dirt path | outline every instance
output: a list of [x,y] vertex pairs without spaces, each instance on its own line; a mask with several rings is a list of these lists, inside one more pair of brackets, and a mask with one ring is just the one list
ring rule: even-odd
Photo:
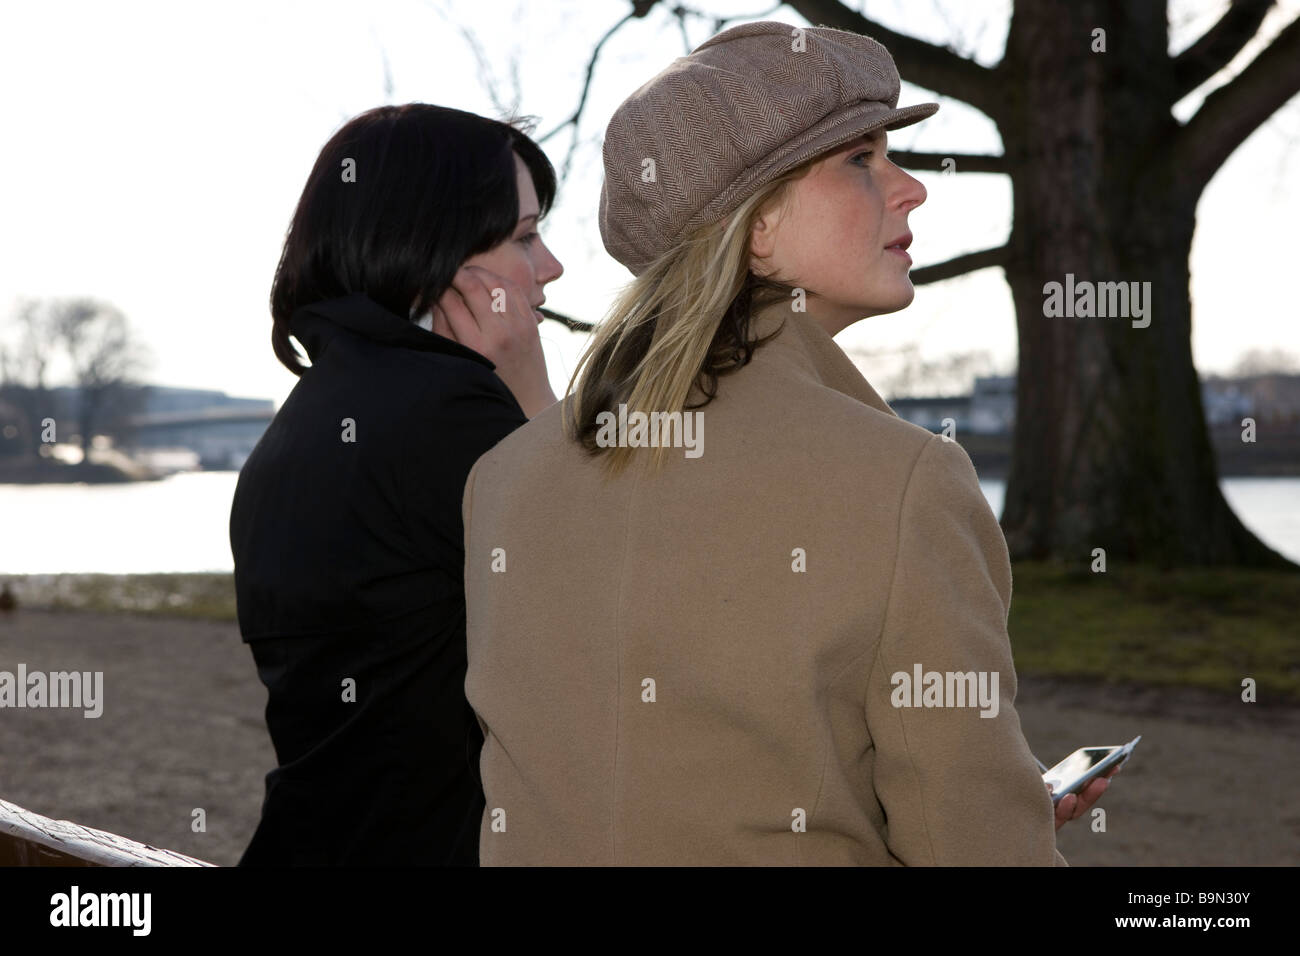
[[[101,717],[88,720],[81,711],[50,709],[0,709],[0,797],[46,816],[62,818],[224,865],[236,863],[259,818],[264,775],[276,762],[263,720],[265,693],[235,624],[158,617],[22,610],[0,619],[0,670],[14,671],[21,661],[31,670],[104,671],[104,709]],[[207,832],[191,832],[192,810],[205,810]]]
[[[79,710],[0,709],[0,797],[42,814],[104,829],[226,866],[236,863],[258,820],[264,774],[275,762],[263,722],[265,694],[234,624],[139,616],[25,610],[0,617],[0,669],[104,671],[104,713],[89,720]],[[1203,692],[1106,687],[1070,681],[1022,679],[1017,703],[1025,733],[1036,755],[1049,764],[1083,744],[1118,743],[1143,734],[1138,751],[1102,801],[1107,813],[1105,833],[1075,821],[1058,834],[1059,848],[1072,865],[1296,865],[1300,858],[1300,706],[1242,705],[1231,688],[1221,699]],[[195,807],[206,811],[206,833],[190,830]]]
[[1082,745],[1122,743],[1141,733],[1143,738],[1133,758],[1112,783],[1100,805],[1107,809],[1106,832],[1094,832],[1080,819],[1058,832],[1058,847],[1071,865],[1297,865],[1300,855],[1300,707],[1242,703],[1234,687],[1221,697],[1202,691],[1106,686],[1073,681],[1024,679],[1017,702],[1026,736],[1035,754],[1049,765]]

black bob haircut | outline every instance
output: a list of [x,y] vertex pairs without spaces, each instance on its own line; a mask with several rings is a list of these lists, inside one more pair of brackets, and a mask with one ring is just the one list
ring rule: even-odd
[[277,359],[297,376],[307,368],[290,341],[289,319],[300,306],[361,292],[395,314],[408,318],[424,314],[436,304],[464,260],[506,241],[517,227],[520,209],[513,154],[517,153],[531,174],[539,202],[539,217],[545,216],[555,199],[556,179],[554,168],[539,146],[522,130],[523,121],[502,122],[464,111],[422,103],[374,108],[351,119],[326,142],[309,176],[291,222],[271,289],[272,343]]

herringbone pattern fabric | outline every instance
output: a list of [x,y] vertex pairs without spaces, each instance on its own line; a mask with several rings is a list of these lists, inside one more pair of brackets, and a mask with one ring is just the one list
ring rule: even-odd
[[934,102],[897,109],[901,78],[887,49],[869,37],[826,27],[798,28],[773,20],[726,29],[676,61],[624,100],[607,127],[603,152],[605,178],[600,198],[599,225],[607,251],[636,275],[697,227],[721,220],[759,187],[787,170],[871,130],[900,128],[932,115],[939,108]]

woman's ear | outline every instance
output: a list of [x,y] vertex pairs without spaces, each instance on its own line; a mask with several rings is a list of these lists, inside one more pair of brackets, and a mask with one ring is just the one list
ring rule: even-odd
[[759,213],[753,222],[750,233],[749,248],[751,257],[750,268],[758,275],[766,274],[766,264],[760,261],[770,259],[775,249],[777,227],[779,218],[774,209],[769,208]]

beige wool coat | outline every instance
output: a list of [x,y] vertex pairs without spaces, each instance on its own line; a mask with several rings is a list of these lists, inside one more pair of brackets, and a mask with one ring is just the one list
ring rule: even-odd
[[[464,491],[468,665],[466,692],[485,735],[480,767],[486,802],[479,844],[482,865],[1066,865],[1055,845],[1053,806],[1023,735],[1014,704],[1016,679],[1006,625],[1013,581],[1005,542],[962,446],[898,418],[825,331],[806,315],[781,307],[755,317],[755,332],[784,328],[741,369],[719,379],[717,399],[703,408],[698,458],[675,448],[657,476],[639,462],[613,481],[563,430],[557,403],[477,460]],[[988,693],[977,706],[979,679]]]

